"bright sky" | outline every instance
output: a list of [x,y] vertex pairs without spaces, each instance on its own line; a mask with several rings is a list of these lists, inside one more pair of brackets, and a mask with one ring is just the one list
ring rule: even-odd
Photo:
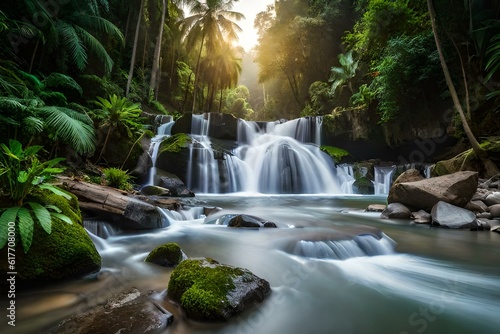
[[258,13],[266,10],[268,4],[273,4],[275,0],[241,0],[234,3],[233,11],[240,12],[245,16],[246,20],[236,21],[236,22],[243,30],[239,35],[239,43],[247,52],[256,45],[258,36],[256,31],[253,27],[255,18]]

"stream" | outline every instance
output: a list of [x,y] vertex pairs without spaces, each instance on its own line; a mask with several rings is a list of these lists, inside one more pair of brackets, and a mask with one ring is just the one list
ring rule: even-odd
[[[450,230],[417,226],[406,220],[381,220],[378,213],[364,212],[368,204],[385,202],[385,196],[327,195],[260,195],[232,194],[228,195],[201,195],[189,200],[185,212],[166,213],[167,226],[159,229],[134,233],[112,230],[107,238],[92,237],[103,259],[102,271],[95,277],[85,278],[17,294],[17,324],[15,333],[45,333],[64,318],[104,302],[115,293],[135,287],[142,291],[153,291],[152,297],[174,315],[174,321],[164,333],[343,333],[454,333],[497,333],[500,326],[500,299],[499,234],[481,231]],[[150,250],[166,242],[177,242],[188,257],[210,257],[222,263],[246,268],[270,282],[271,292],[261,304],[223,324],[207,324],[186,320],[177,307],[166,300],[166,289],[172,269],[142,262]],[[222,215],[234,213],[250,214],[276,223],[278,228],[251,229],[231,228],[220,224]],[[203,207],[221,207],[221,211],[207,217],[202,216]],[[9,333],[9,328],[0,328],[2,333]]]

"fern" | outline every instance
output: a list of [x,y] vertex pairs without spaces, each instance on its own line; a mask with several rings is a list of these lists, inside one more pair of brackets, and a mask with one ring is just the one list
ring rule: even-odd
[[83,91],[81,86],[71,77],[67,75],[61,73],[53,72],[48,77],[43,80],[44,85],[49,88],[56,90],[56,91],[60,89],[76,91],[81,96],[83,95]]

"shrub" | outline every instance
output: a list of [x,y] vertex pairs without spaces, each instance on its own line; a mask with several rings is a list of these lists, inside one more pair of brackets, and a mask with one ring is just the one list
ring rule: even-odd
[[133,189],[131,182],[132,176],[128,175],[126,171],[116,168],[106,168],[103,172],[106,183],[109,186],[128,191]]

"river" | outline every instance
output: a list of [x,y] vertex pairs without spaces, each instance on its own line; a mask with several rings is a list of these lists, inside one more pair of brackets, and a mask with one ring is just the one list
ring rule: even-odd
[[[397,334],[414,333],[497,333],[500,326],[500,235],[486,231],[459,231],[413,225],[409,220],[381,220],[378,213],[364,212],[369,203],[385,203],[385,196],[325,195],[260,195],[234,194],[230,195],[201,195],[191,200],[192,209],[187,211],[182,219],[173,214],[164,228],[141,232],[120,232],[107,238],[92,236],[104,261],[100,275],[24,292],[17,294],[17,334],[43,333],[66,317],[103,302],[115,293],[132,287],[154,291],[152,296],[175,316],[174,322],[164,333],[195,334],[201,333],[285,333],[289,334],[316,333],[393,333]],[[167,242],[177,242],[188,257],[210,257],[222,263],[245,268],[270,282],[271,292],[261,304],[226,323],[220,324],[205,324],[186,320],[175,306],[168,302],[165,295],[171,269],[144,263],[144,258],[154,247]],[[214,224],[214,218],[227,213],[245,213],[275,222],[278,228],[240,229]],[[223,210],[206,218],[200,215],[201,207],[219,207]],[[9,329],[0,328],[3,334]]]

